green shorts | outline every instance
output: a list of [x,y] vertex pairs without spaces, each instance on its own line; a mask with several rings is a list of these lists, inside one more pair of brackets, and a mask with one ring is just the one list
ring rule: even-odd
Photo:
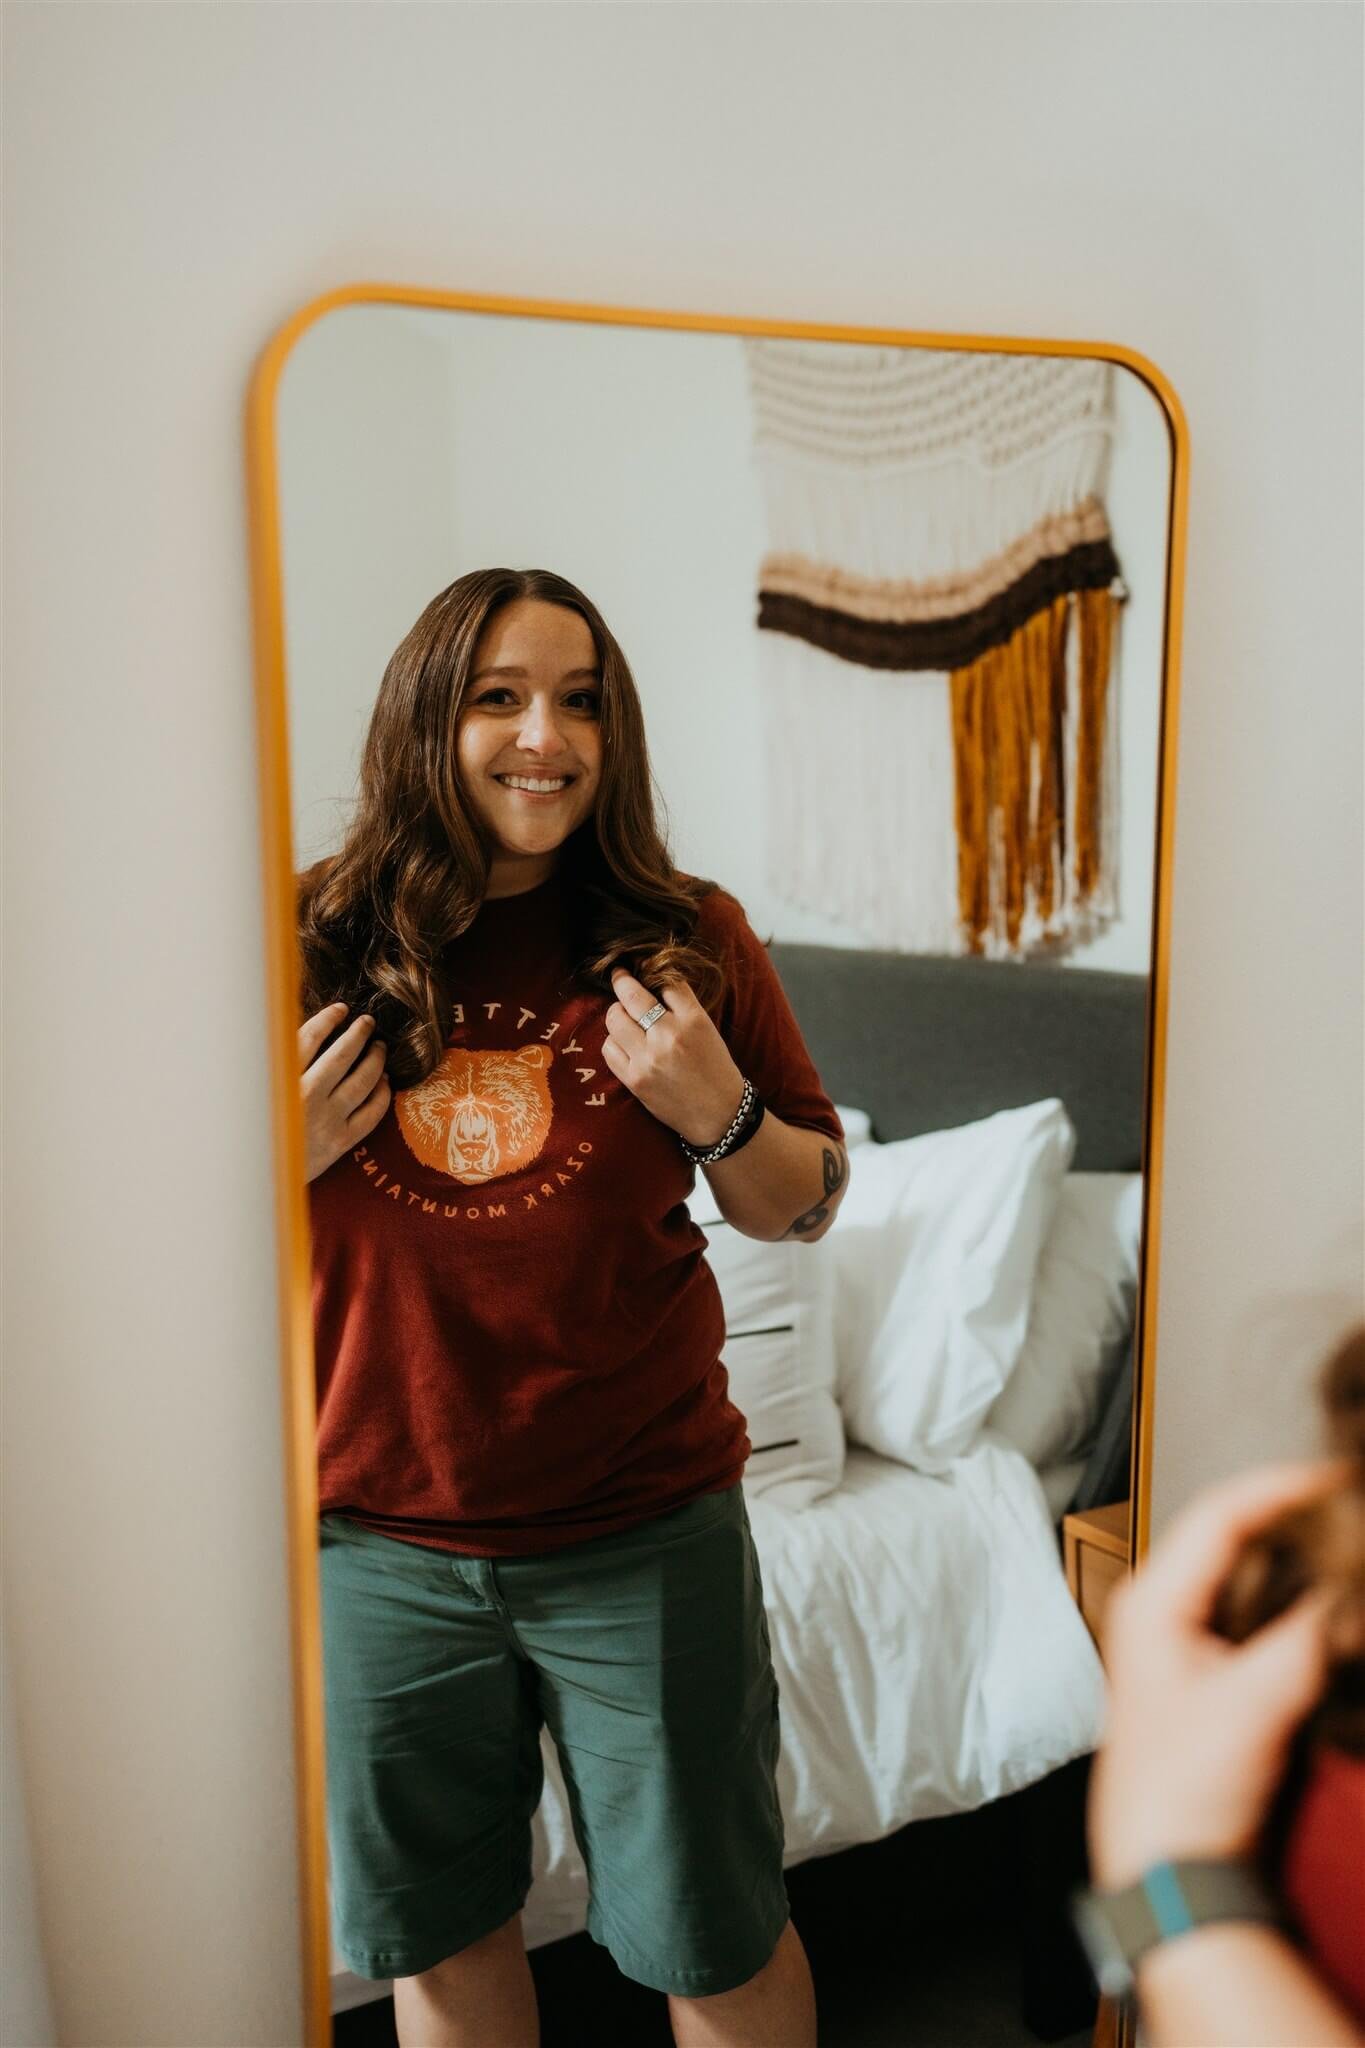
[[319,1522],[328,1827],[334,1941],[349,1968],[371,1979],[419,1974],[498,1928],[521,1910],[531,1883],[531,1821],[542,1792],[541,1724],[555,1740],[590,1889],[588,1930],[629,1978],[663,1992],[700,1997],[736,1988],[767,1963],[788,1919],[781,1817],[775,1783],[779,1744],[778,1704],[758,1564],[740,1484],[642,1524],[549,1553],[488,1560],[435,1550],[370,1531],[334,1513]]

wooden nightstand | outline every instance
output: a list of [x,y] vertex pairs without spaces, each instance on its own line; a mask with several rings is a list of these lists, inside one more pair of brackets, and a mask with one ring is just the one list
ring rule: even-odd
[[1127,1573],[1130,1535],[1130,1505],[1127,1501],[1066,1516],[1063,1521],[1064,1564],[1067,1582],[1096,1644],[1102,1650],[1101,1626],[1104,1608],[1114,1587]]
[[[1130,1502],[1125,1502],[1068,1515],[1063,1520],[1064,1561],[1067,1584],[1102,1655],[1102,1623],[1104,1609],[1114,1587],[1127,1574],[1130,1536]],[[1125,2037],[1120,2010],[1111,2000],[1100,1997],[1091,2048],[1119,2048]]]

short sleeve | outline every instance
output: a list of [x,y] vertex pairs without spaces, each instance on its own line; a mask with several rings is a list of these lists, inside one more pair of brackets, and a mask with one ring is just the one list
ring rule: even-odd
[[726,986],[717,1024],[734,1061],[773,1114],[786,1123],[817,1130],[842,1142],[844,1133],[836,1111],[822,1084],[773,963],[737,899],[719,888],[700,900],[699,935],[709,941],[724,966]]

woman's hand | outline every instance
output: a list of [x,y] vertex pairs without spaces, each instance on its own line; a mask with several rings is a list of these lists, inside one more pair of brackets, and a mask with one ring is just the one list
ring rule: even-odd
[[[707,1149],[722,1140],[739,1107],[745,1081],[706,1010],[686,982],[670,985],[656,996],[621,967],[611,977],[617,999],[607,1012],[603,1057],[611,1071],[648,1111],[697,1149]],[[645,1030],[634,1020],[654,1007],[661,1000],[669,1013]]]
[[305,1133],[306,1181],[311,1182],[378,1124],[389,1106],[391,1091],[383,1070],[385,1048],[381,1041],[368,1042],[375,1027],[373,1018],[362,1014],[320,1057],[318,1050],[346,1013],[346,1005],[337,1002],[310,1016],[299,1029],[298,1037]]
[[1093,1876],[1101,1888],[1125,1887],[1156,1862],[1178,1858],[1245,1857],[1253,1853],[1296,1727],[1320,1695],[1326,1676],[1325,1600],[1308,1594],[1239,1646],[1215,1636],[1207,1626],[1217,1592],[1247,1538],[1285,1509],[1342,1483],[1339,1460],[1262,1468],[1209,1489],[1177,1518],[1134,1578],[1116,1590],[1105,1615],[1105,1648],[1110,1680],[1109,1720],[1091,1783],[1089,1822]]

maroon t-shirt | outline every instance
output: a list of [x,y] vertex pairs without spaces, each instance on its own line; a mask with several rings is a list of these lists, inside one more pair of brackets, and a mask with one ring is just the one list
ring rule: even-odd
[[[376,1130],[310,1184],[320,1506],[393,1536],[468,1555],[499,1556],[550,1550],[628,1526],[738,1481],[750,1448],[743,1417],[727,1396],[722,1305],[701,1232],[684,1207],[696,1179],[675,1132],[651,1115],[602,1060],[611,997],[575,984],[569,884],[558,876],[524,894],[488,900],[449,952],[456,1017],[441,1066],[422,1084],[397,1094]],[[843,1137],[769,958],[735,898],[718,889],[700,902],[699,929],[725,964],[726,990],[717,1025],[736,1064],[779,1119]]]
[[1355,2019],[1365,2024],[1365,1758],[1326,1744],[1314,1745],[1308,1771],[1293,1819],[1281,1871],[1282,1887],[1307,1954]]

